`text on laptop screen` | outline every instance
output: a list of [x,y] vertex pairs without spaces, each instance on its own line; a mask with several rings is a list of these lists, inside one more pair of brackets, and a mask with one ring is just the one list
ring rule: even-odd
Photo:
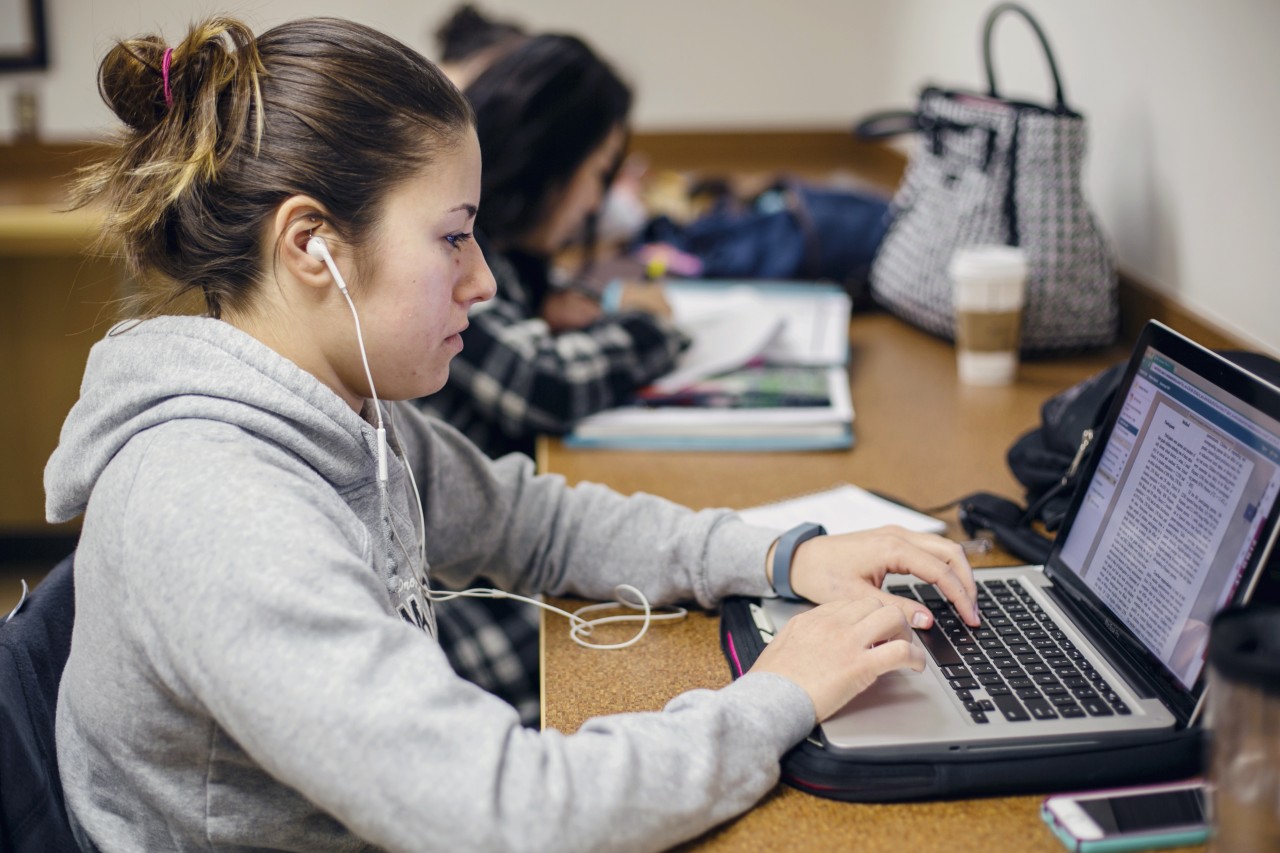
[[1123,407],[1059,554],[1062,562],[1158,657],[1185,688],[1192,688],[1203,669],[1210,620],[1235,593],[1280,491],[1280,423],[1223,391],[1150,347],[1125,397]]

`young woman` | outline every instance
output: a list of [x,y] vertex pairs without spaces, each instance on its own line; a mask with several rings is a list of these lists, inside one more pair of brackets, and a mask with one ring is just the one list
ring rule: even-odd
[[493,458],[515,450],[531,456],[537,432],[563,433],[585,416],[620,403],[641,387],[671,369],[688,340],[672,325],[659,287],[630,287],[619,314],[602,314],[599,303],[572,290],[559,290],[552,279],[552,258],[581,237],[625,149],[631,92],[615,72],[578,38],[560,35],[538,35],[501,55],[465,89],[474,111],[485,169],[476,234],[497,282],[496,298],[474,312],[464,339],[466,346],[442,391],[423,401],[424,406],[462,431]]
[[[491,462],[456,431],[394,401],[420,397],[445,383],[472,305],[493,295],[493,280],[470,235],[480,197],[480,153],[467,104],[430,63],[392,39],[353,23],[321,18],[281,25],[257,37],[234,20],[210,20],[173,47],[151,35],[112,48],[100,68],[100,91],[126,127],[115,153],[83,175],[82,200],[102,203],[114,248],[161,288],[139,318],[116,327],[95,349],[45,478],[50,519],[84,518],[76,565],[76,623],[57,708],[58,761],[73,827],[83,847],[102,851],[242,849],[664,849],[746,809],[776,782],[780,755],[887,669],[924,666],[906,627],[929,620],[924,608],[878,591],[885,573],[909,571],[936,583],[968,613],[975,607],[971,573],[956,545],[898,531],[816,538],[776,556],[796,592],[826,603],[787,625],[750,672],[726,688],[677,696],[664,711],[598,719],[573,736],[523,729],[511,707],[453,674],[435,639],[429,587],[439,578],[463,585],[482,572],[512,591],[606,597],[624,580],[659,602],[686,599],[709,605],[728,593],[768,595],[776,532],[749,527],[727,511],[692,512],[665,502],[536,476],[522,455]],[[206,306],[202,316],[169,315],[190,294]]]

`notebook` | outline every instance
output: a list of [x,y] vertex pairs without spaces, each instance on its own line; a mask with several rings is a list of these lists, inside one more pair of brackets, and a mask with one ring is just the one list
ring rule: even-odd
[[[926,759],[960,751],[1012,754],[1049,745],[1101,746],[1145,731],[1170,730],[1196,722],[1205,701],[1207,628],[1216,611],[1247,600],[1276,542],[1280,481],[1280,390],[1154,321],[1142,333],[1046,565],[977,571],[983,625],[972,630],[962,623],[934,587],[894,575],[885,588],[920,599],[935,612],[936,625],[914,637],[927,651],[925,673],[890,672],[819,728],[823,745],[837,753]],[[766,598],[752,614],[765,637],[810,605]]]

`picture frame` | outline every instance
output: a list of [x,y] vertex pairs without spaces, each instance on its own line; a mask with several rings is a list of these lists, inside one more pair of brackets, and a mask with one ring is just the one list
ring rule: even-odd
[[38,70],[47,68],[49,62],[45,7],[44,0],[0,0],[0,71]]

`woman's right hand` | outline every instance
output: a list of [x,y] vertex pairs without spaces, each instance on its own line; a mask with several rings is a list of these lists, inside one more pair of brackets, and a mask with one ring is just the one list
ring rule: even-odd
[[900,608],[885,605],[875,597],[825,603],[790,619],[781,631],[767,644],[750,671],[774,673],[790,679],[804,689],[814,704],[817,723],[825,720],[870,686],[881,674],[901,668],[923,671],[925,664],[924,652],[912,642],[912,632]]
[[544,300],[539,314],[553,333],[558,334],[582,329],[598,321],[603,313],[598,299],[574,290],[550,291]]
[[661,284],[641,282],[628,282],[623,285],[619,307],[623,310],[633,310],[642,311],[661,318],[670,319],[673,315],[671,307],[665,297],[665,291]]

